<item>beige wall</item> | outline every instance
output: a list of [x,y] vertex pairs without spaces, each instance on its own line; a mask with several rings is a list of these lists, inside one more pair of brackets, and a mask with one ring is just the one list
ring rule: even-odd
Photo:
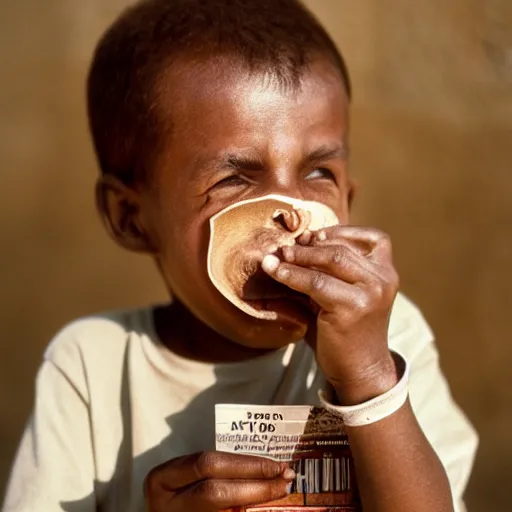
[[[356,221],[374,224],[389,231],[394,238],[396,257],[405,291],[420,304],[436,332],[444,366],[455,395],[479,429],[483,442],[468,496],[471,512],[511,511],[508,483],[512,468],[511,314],[512,288],[512,1],[502,0],[308,0],[327,24],[349,60],[355,84],[353,171],[362,185],[356,208]],[[144,303],[165,297],[150,261],[120,252],[105,238],[93,210],[92,188],[96,170],[85,125],[83,90],[85,72],[95,40],[125,1],[118,0],[18,0],[0,2],[0,166],[3,179],[0,204],[2,336],[0,346],[0,489],[32,400],[34,374],[45,346],[55,330],[74,317],[102,309]]]

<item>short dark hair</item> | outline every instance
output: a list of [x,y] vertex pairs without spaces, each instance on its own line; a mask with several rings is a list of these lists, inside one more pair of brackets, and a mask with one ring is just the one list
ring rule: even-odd
[[318,21],[299,0],[143,0],[123,12],[98,43],[88,77],[87,92],[89,121],[94,145],[101,172],[115,175],[128,184],[138,181],[153,163],[161,136],[162,129],[155,113],[158,102],[156,88],[158,80],[176,57],[192,52],[199,52],[205,55],[226,55],[252,70],[271,74],[287,87],[297,86],[309,63],[316,57],[328,57],[339,72],[349,97],[351,90],[349,75],[344,61],[332,40]]

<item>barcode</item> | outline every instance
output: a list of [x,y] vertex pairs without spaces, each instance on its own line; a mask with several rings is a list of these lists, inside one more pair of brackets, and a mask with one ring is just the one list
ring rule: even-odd
[[351,490],[350,465],[350,459],[345,456],[340,458],[329,458],[303,459],[299,460],[294,463],[294,469],[297,475],[292,488],[292,493],[318,493],[347,492]]

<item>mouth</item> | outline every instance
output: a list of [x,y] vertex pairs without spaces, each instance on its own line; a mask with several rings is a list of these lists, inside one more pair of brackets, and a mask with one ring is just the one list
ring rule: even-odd
[[261,269],[261,262],[266,254],[278,254],[282,247],[294,245],[298,237],[307,229],[315,231],[321,228],[338,224],[338,220],[333,210],[320,202],[306,201],[279,195],[269,195],[234,203],[210,218],[210,237],[208,246],[207,269],[210,279],[222,296],[241,311],[255,318],[265,320],[280,320],[288,317],[296,325],[316,316],[317,305],[286,287],[287,292],[283,294],[283,287],[279,288],[275,281]]
[[309,298],[305,295],[290,291],[290,292],[278,295],[272,294],[259,298],[252,298],[246,301],[249,305],[258,311],[274,312],[277,316],[276,320],[290,321],[294,323],[306,324],[310,322],[313,314],[311,307]]
[[303,324],[311,321],[312,311],[309,297],[293,290],[281,283],[277,282],[269,276],[260,268],[246,281],[239,298],[256,311],[263,313],[271,313],[274,320],[280,320]]

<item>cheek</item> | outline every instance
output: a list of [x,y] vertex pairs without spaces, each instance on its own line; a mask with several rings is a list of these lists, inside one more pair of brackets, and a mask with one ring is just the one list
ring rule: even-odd
[[348,199],[344,199],[341,205],[337,211],[335,210],[336,213],[340,224],[345,225],[349,223],[350,212],[350,208],[349,204]]
[[331,187],[322,191],[322,193],[317,193],[313,200],[320,202],[332,209],[338,218],[340,225],[348,224],[349,220],[349,206],[348,193],[341,191],[336,187]]
[[179,271],[183,269],[196,274],[192,277],[197,278],[206,268],[209,233],[209,227],[207,222],[191,222],[189,219],[184,222],[177,223],[171,226],[168,238],[161,241],[164,248],[162,256],[167,260],[166,262],[171,268],[175,268]]
[[148,205],[150,209],[156,236],[157,236],[160,256],[171,263],[179,261],[187,260],[186,254],[193,260],[197,260],[197,253],[200,252],[206,238],[207,222],[204,222],[199,213],[200,207],[186,191],[180,190],[179,183],[175,186],[164,182],[154,191],[153,200]]
[[206,259],[209,231],[208,222],[200,219],[196,211],[192,211],[189,204],[183,204],[179,207],[174,207],[177,202],[169,200],[153,202],[150,206],[150,223],[157,251],[156,257],[169,287],[175,288],[178,284],[198,280],[202,274],[202,266],[206,270]]
[[207,234],[197,226],[191,225],[187,229],[179,230],[179,228],[169,230],[169,237],[162,241],[162,250],[159,255],[159,265],[165,282],[172,295],[183,303],[192,311],[197,314],[196,308],[200,305],[201,309],[205,304],[210,304],[212,299],[213,287],[210,283],[207,271]]
[[338,217],[340,224],[346,224],[349,222],[350,208],[350,193],[351,195],[350,188],[347,184],[342,187],[342,190],[338,190],[338,195],[337,206],[334,210]]

